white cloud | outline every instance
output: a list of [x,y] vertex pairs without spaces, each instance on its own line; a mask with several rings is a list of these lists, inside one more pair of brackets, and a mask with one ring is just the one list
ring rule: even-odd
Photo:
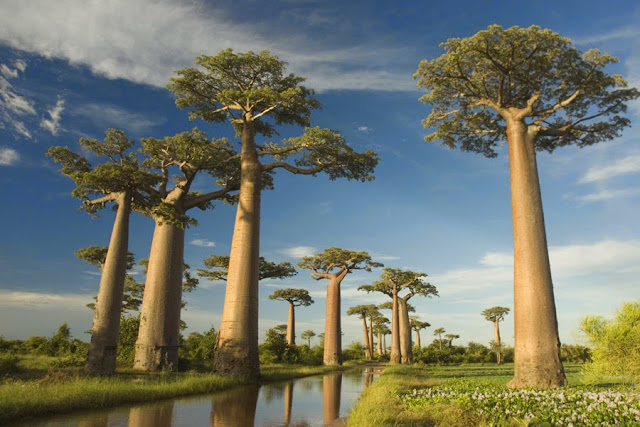
[[310,246],[296,246],[288,248],[279,251],[286,255],[291,258],[301,258],[305,256],[311,256],[317,252],[317,248]]
[[26,116],[36,115],[36,112],[31,101],[18,93],[8,79],[17,78],[19,73],[26,69],[26,63],[23,61],[15,61],[13,69],[4,64],[0,64],[0,95],[0,128],[6,128],[7,125],[12,128],[15,132],[31,139],[31,135],[22,120]]
[[624,27],[616,29],[609,32],[583,37],[572,37],[573,42],[579,45],[595,45],[612,40],[625,39],[634,39],[640,36],[640,30],[636,27]]
[[150,118],[142,114],[131,111],[111,105],[92,103],[81,105],[74,109],[73,114],[79,116],[85,117],[97,125],[102,128],[111,127],[122,129],[128,132],[143,133],[148,131],[161,124],[166,120],[162,117],[154,118]]
[[513,255],[511,254],[495,252],[487,252],[480,261],[480,264],[490,267],[496,267],[513,266]]
[[63,99],[58,99],[57,103],[52,108],[48,109],[48,113],[50,117],[50,119],[43,118],[40,123],[40,126],[49,131],[53,136],[57,135],[60,128],[60,122],[62,113],[64,109],[64,103],[65,103]]
[[190,241],[191,246],[192,245],[207,248],[215,247],[216,246],[215,242],[210,241],[205,239],[194,239]]
[[0,307],[5,308],[44,309],[48,309],[52,307],[56,307],[60,310],[87,310],[85,305],[93,300],[94,295],[68,294],[56,294],[32,292],[27,292],[0,290]]
[[629,188],[625,189],[604,189],[597,192],[583,195],[579,195],[569,194],[564,197],[566,198],[586,203],[594,202],[598,202],[620,198],[635,196],[635,195],[640,194],[640,188]]
[[12,47],[46,56],[67,59],[73,64],[86,64],[96,73],[111,78],[119,78],[164,87],[173,70],[193,64],[193,58],[203,53],[213,54],[229,46],[239,51],[269,49],[288,62],[292,71],[308,77],[307,84],[318,91],[336,89],[416,90],[411,74],[412,70],[390,70],[389,64],[401,63],[407,57],[406,52],[396,46],[385,47],[380,40],[370,40],[369,44],[344,48],[319,48],[314,46],[313,53],[309,53],[310,42],[302,32],[296,36],[277,34],[271,27],[231,22],[221,10],[204,10],[200,2],[179,2],[164,0],[140,0],[133,2],[125,0],[100,1],[62,0],[55,2],[43,0],[5,0],[3,4],[3,13],[0,17],[0,40]]
[[359,131],[365,133],[369,133],[373,130],[370,127],[366,126],[360,126],[356,129]]
[[20,158],[19,153],[15,150],[11,148],[5,147],[0,147],[0,166],[12,166],[19,162]]
[[378,253],[370,251],[369,250],[369,254],[370,254],[373,261],[391,261],[398,260],[401,258],[397,256],[396,256]]
[[602,166],[594,166],[587,171],[584,176],[579,179],[578,183],[588,183],[605,180],[618,176],[623,175],[640,172],[640,154],[633,154],[617,160],[610,164]]

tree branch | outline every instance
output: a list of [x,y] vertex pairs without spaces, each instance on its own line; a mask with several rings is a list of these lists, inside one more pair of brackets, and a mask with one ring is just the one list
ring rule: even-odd
[[312,175],[322,171],[324,169],[330,165],[322,165],[312,168],[308,169],[300,168],[296,167],[285,162],[275,162],[267,164],[261,166],[263,171],[268,171],[272,170],[276,168],[282,168],[292,173],[297,174],[308,175]]
[[[574,93],[564,100],[559,102],[549,109],[539,112],[535,112],[531,109],[528,114],[535,116],[539,116],[539,118],[534,121],[534,124],[540,125],[543,121],[556,111],[561,108],[565,107],[575,100],[581,93],[581,89],[577,89]],[[529,108],[529,101],[528,106]]]

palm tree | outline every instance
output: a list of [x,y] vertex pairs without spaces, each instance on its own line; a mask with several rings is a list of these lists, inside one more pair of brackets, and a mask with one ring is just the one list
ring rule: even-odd
[[445,331],[446,332],[444,328],[441,327],[434,330],[434,336],[438,336],[439,342],[439,350],[442,351],[442,335]]
[[306,331],[302,332],[301,337],[302,339],[306,339],[308,342],[308,346],[310,349],[310,341],[312,337],[316,336],[315,332],[312,330],[304,330]]

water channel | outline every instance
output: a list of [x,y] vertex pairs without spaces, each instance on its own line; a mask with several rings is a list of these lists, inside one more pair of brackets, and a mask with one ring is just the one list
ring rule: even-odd
[[364,389],[369,386],[382,370],[382,366],[375,366],[328,374],[257,386],[247,386],[228,391],[131,406],[123,406],[101,411],[79,412],[16,424],[21,427],[31,426],[44,427],[114,427],[118,426],[141,427],[216,426],[242,427],[259,426],[276,427],[339,426]]

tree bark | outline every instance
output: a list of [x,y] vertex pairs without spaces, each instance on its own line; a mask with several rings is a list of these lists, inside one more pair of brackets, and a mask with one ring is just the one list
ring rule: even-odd
[[374,344],[373,325],[373,319],[371,316],[369,319],[369,350],[372,357],[373,359],[374,349]]
[[398,297],[399,321],[400,348],[401,358],[401,363],[406,364],[412,364],[412,353],[411,330],[407,306],[407,302],[402,298]]
[[367,317],[362,316],[363,325],[364,339],[365,357],[370,360],[372,359],[372,354],[370,348],[369,335],[367,327],[366,318]]
[[383,351],[383,355],[385,355],[387,354],[386,345],[386,335],[383,334],[382,338],[383,344],[383,348],[382,346]]
[[85,371],[89,373],[106,374],[114,374],[116,367],[116,353],[120,326],[120,322],[127,262],[129,229],[129,221],[131,210],[131,199],[129,193],[123,193],[117,199],[118,207],[113,227],[108,250],[102,270],[97,299],[95,309],[90,347],[85,367]]
[[341,312],[340,303],[340,284],[347,272],[334,275],[327,286],[326,314],[325,321],[325,331],[324,344],[323,365],[342,365],[341,335],[341,321],[340,316]]
[[390,363],[401,363],[400,335],[399,322],[400,322],[399,313],[399,306],[397,292],[397,285],[394,283],[393,288],[392,300],[393,299],[392,305],[391,332],[391,348]]
[[134,369],[149,371],[165,370],[170,371],[176,371],[178,367],[178,350],[180,343],[179,327],[181,306],[184,253],[184,230],[176,225],[164,222],[162,218],[154,218],[156,223],[150,251],[148,268],[140,316],[140,323],[134,362]]
[[256,152],[255,137],[252,123],[247,121],[243,126],[241,156],[241,184],[231,249],[224,306],[213,367],[215,372],[236,376],[245,376],[255,379],[259,378],[258,335],[258,314],[259,244],[261,183],[262,175],[261,166]]
[[497,320],[495,321],[494,322],[494,342],[496,349],[496,354],[497,364],[501,364],[501,339],[499,329],[499,321]]
[[382,342],[382,335],[379,331],[377,334],[377,353],[379,356],[383,355]]
[[419,330],[416,330],[416,345],[418,348],[422,348],[421,347],[420,333]]
[[294,310],[295,308],[293,302],[289,302],[288,322],[287,327],[287,343],[291,346],[295,345],[295,315]]
[[507,119],[507,138],[509,151],[514,251],[514,294],[515,352],[514,379],[509,382],[508,386],[513,388],[534,387],[554,387],[563,386],[567,383],[560,357],[560,344],[546,236],[542,203],[538,176],[534,143],[536,134],[520,119],[511,118]]

